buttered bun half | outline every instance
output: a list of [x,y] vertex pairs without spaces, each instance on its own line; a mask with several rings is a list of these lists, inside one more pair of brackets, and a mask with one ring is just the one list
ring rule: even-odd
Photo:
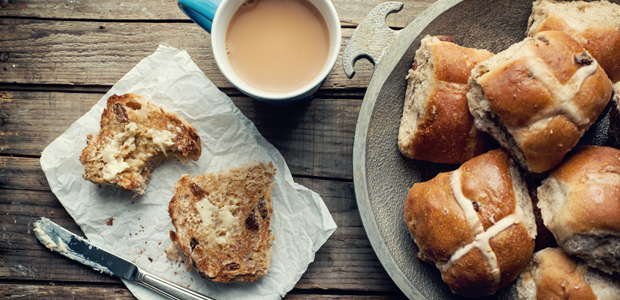
[[477,128],[491,134],[516,160],[522,167],[531,172],[540,173],[557,166],[599,116],[611,98],[611,83],[604,71],[580,44],[565,33],[558,31],[543,31],[514,45],[476,66],[473,71],[469,81],[470,89],[467,95],[469,108]]
[[434,264],[440,270],[443,279],[453,292],[468,297],[476,297],[492,294],[515,279],[529,261],[533,252],[536,229],[532,206],[527,187],[520,174],[518,168],[504,150],[499,149],[487,152],[470,160],[453,172],[441,173],[429,181],[414,184],[407,195],[404,211],[404,218],[412,236],[419,249],[418,258]]
[[519,277],[516,290],[518,295],[513,299],[526,300],[618,300],[620,296],[620,283],[614,280],[605,274],[593,268],[588,267],[583,261],[573,258],[558,248],[547,248],[535,253],[531,261]]
[[539,32],[552,30],[565,32],[577,41],[592,55],[605,71],[612,82],[620,82],[620,5],[604,1],[564,1],[540,0],[534,2],[528,24],[527,35],[531,37]]
[[620,271],[620,150],[608,147],[586,146],[580,148],[564,162],[551,172],[549,176],[538,189],[539,206],[545,226],[554,234],[559,245],[569,254],[580,257],[590,265],[609,273]]
[[440,163],[461,164],[472,158],[489,150],[495,144],[489,135],[480,131],[474,126],[472,117],[468,108],[466,94],[469,88],[467,84],[472,69],[480,62],[492,56],[490,51],[459,46],[453,39],[447,36],[427,36],[421,40],[421,46],[416,52],[414,63],[407,76],[407,86],[402,118],[399,129],[398,140],[399,148],[402,154],[410,158]]

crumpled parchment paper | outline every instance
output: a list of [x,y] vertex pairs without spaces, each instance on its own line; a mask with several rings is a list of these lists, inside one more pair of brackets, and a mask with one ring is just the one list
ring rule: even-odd
[[[252,122],[241,113],[227,96],[211,83],[186,52],[170,47],[160,46],[155,53],[144,59],[120,80],[93,108],[43,151],[40,162],[52,190],[92,243],[133,262],[148,272],[217,299],[279,299],[291,290],[313,260],[316,252],[336,229],[336,225],[323,201],[318,194],[294,182],[286,163],[278,150],[262,137]],[[165,248],[170,245],[169,232],[173,227],[167,212],[168,204],[173,195],[173,187],[183,173],[191,175],[216,172],[254,160],[272,161],[277,171],[272,198],[274,210],[271,227],[275,235],[273,260],[268,275],[250,283],[212,283],[200,277],[196,271],[186,272],[186,266],[166,259]],[[133,197],[133,192],[122,191],[112,186],[99,186],[81,178],[84,170],[78,158],[86,144],[86,135],[98,133],[101,114],[109,96],[128,92],[140,94],[157,104],[176,112],[198,130],[202,143],[202,154],[199,161],[183,166],[179,161],[166,161],[154,170],[144,196]],[[160,295],[130,281],[123,281],[138,299],[166,299]],[[113,226],[105,224],[113,217]]]

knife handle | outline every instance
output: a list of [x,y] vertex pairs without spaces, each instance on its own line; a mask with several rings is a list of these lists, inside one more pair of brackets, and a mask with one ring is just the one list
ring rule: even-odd
[[139,268],[134,281],[139,284],[159,293],[171,299],[186,300],[216,300],[216,299],[203,295],[171,282],[168,281],[151,274]]

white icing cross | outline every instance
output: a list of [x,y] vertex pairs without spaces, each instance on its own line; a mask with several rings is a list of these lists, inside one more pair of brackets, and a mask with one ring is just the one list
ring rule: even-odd
[[472,242],[456,250],[447,262],[436,262],[437,268],[444,272],[451,268],[455,263],[475,247],[479,249],[485,257],[491,268],[491,274],[493,277],[493,285],[499,285],[501,278],[501,274],[497,260],[497,258],[490,245],[490,239],[494,237],[509,227],[520,222],[516,215],[517,211],[516,208],[514,213],[503,218],[490,227],[485,231],[478,215],[474,208],[472,201],[464,196],[461,186],[461,177],[462,171],[458,168],[451,176],[451,186],[453,194],[457,202],[463,211],[465,215],[466,220],[470,227],[476,235]]

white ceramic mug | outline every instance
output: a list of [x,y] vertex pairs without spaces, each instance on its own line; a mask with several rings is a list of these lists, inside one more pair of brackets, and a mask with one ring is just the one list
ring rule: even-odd
[[245,94],[255,99],[272,104],[286,104],[309,97],[319,89],[333,68],[339,55],[341,44],[341,33],[340,22],[336,11],[330,0],[309,0],[318,10],[325,20],[328,28],[330,43],[327,59],[322,69],[315,78],[308,83],[294,90],[287,92],[270,92],[253,87],[241,79],[232,69],[226,53],[226,33],[231,19],[236,11],[246,0],[204,0],[178,0],[179,6],[183,12],[204,29],[211,33],[211,44],[216,62],[220,70],[224,75],[234,86]]

